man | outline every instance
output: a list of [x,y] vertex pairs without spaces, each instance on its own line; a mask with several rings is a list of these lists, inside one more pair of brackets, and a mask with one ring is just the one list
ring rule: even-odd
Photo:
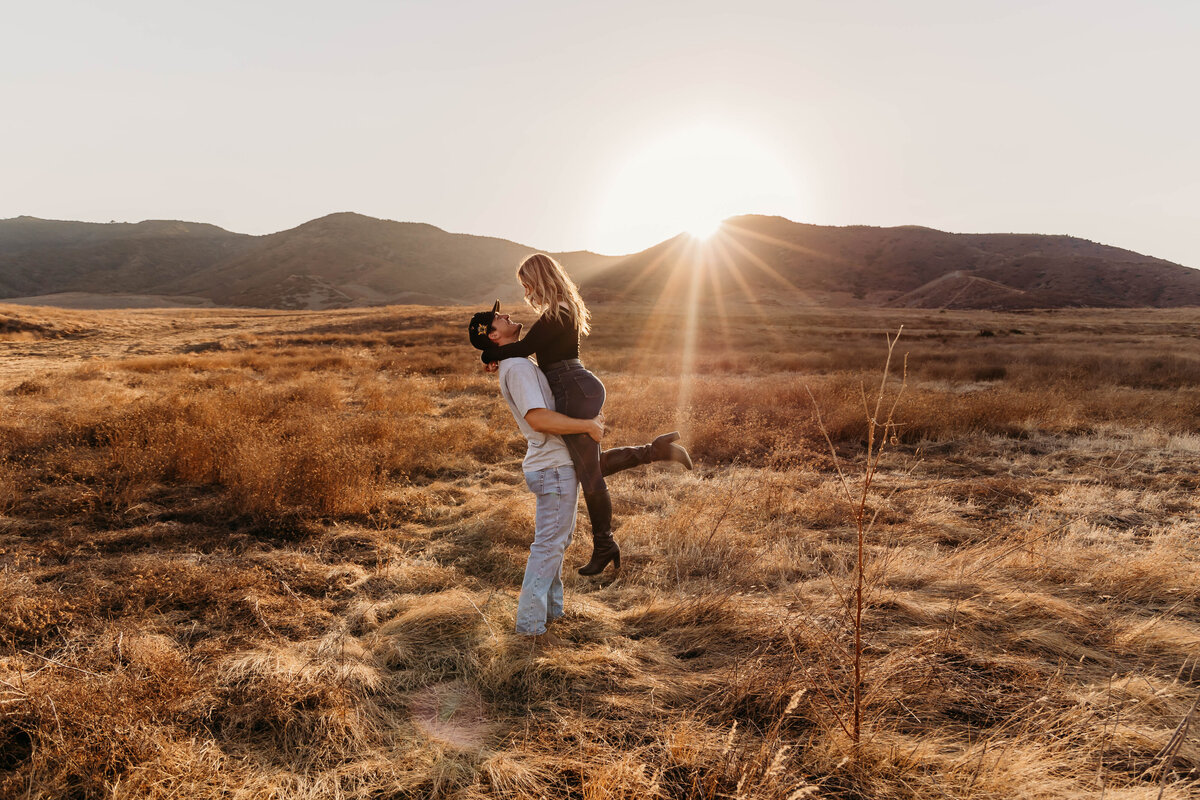
[[[528,444],[522,467],[528,488],[536,497],[535,532],[518,602],[515,630],[522,635],[543,636],[547,623],[563,615],[562,561],[575,527],[579,486],[569,453],[559,434],[585,433],[599,442],[604,434],[603,415],[590,419],[576,419],[556,412],[553,395],[542,371],[529,358],[512,358],[499,362],[499,388]],[[683,447],[674,443],[679,434],[675,432],[659,436],[650,444],[606,450],[601,455],[601,470],[606,475],[656,461],[675,461],[692,470],[691,458]],[[474,314],[468,328],[471,344],[481,350],[518,341],[522,326],[501,313],[498,300],[492,310]]]

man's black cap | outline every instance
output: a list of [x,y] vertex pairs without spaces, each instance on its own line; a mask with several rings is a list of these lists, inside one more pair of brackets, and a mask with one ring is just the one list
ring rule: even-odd
[[468,326],[468,331],[471,344],[480,351],[496,346],[487,336],[495,316],[500,311],[500,301],[496,300],[492,310],[475,313]]

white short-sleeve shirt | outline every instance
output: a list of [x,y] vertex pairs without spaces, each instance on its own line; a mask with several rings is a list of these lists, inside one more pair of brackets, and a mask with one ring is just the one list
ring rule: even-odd
[[539,408],[555,410],[554,398],[544,374],[529,358],[508,358],[499,362],[499,377],[500,391],[515,419],[521,432],[527,440],[527,450],[522,466],[525,473],[555,467],[572,466],[570,454],[560,436],[536,432],[526,421],[525,414],[532,409]]

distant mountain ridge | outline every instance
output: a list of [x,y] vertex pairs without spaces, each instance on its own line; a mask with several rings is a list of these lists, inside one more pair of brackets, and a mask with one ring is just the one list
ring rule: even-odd
[[[495,297],[518,301],[523,293],[512,276],[519,260],[538,249],[498,238],[449,233],[430,224],[382,220],[343,211],[271,235],[251,236],[200,223],[161,221],[104,224],[44,220],[28,217],[0,220],[0,299],[80,292],[200,298],[219,305],[276,308],[329,308],[400,303],[444,304],[479,303]],[[581,251],[555,254],[581,276],[616,259]]]
[[[255,245],[199,273],[164,286],[168,293],[207,296],[220,305],[277,307],[331,307],[408,302],[441,303],[477,303],[499,294],[510,300],[520,299],[521,291],[513,276],[519,262],[537,249],[499,238],[449,233],[430,224],[386,221],[351,213],[337,213],[311,221],[289,230],[257,238]],[[585,274],[592,265],[608,262],[606,257],[579,253],[557,255],[573,262],[572,266]],[[296,298],[308,292],[308,304],[280,298]]]
[[[691,296],[829,304],[937,308],[1200,306],[1200,272],[1171,262],[1069,236],[1030,234],[953,234],[922,227],[816,226],[776,217],[749,215],[729,219],[706,244],[682,235],[630,256],[605,256],[583,251],[556,253],[589,297],[652,300],[686,290]],[[0,221],[0,298],[96,295],[163,296],[172,302],[287,309],[318,309],[402,303],[479,304],[495,297],[516,302],[522,295],[512,271],[535,248],[500,238],[451,233],[429,224],[383,220],[343,211],[265,237],[236,233],[205,223],[153,220],[136,223],[82,223],[22,217]]]
[[921,308],[1148,307],[1200,306],[1200,271],[1164,260],[1070,236],[1031,234],[954,234],[923,227],[816,226],[776,217],[749,215],[727,219],[715,236],[703,245],[683,235],[628,257],[584,281],[585,291],[595,297],[642,298],[682,293],[693,275],[701,276],[693,290],[701,296],[713,295],[846,305],[866,305]]
[[252,238],[242,234],[235,234],[211,224],[160,220],[149,220],[136,223],[97,223],[49,220],[28,216],[20,216],[15,218],[0,221],[0,252],[9,252],[43,246],[76,245],[123,238],[142,238],[199,235]]
[[172,221],[147,221],[136,223],[92,223],[45,220],[29,217],[0,220],[0,298],[71,291],[102,293],[156,293],[153,288],[184,273],[206,268],[251,246],[255,237],[230,232],[213,225]]

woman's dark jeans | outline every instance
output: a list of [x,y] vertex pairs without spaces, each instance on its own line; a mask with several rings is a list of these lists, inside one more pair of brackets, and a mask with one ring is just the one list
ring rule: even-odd
[[[557,411],[567,416],[582,419],[592,419],[600,413],[605,399],[605,390],[602,382],[576,359],[552,363],[543,368],[555,399]],[[612,518],[612,506],[601,467],[600,444],[586,434],[569,434],[562,437],[570,454],[585,497],[593,535],[611,532]]]

